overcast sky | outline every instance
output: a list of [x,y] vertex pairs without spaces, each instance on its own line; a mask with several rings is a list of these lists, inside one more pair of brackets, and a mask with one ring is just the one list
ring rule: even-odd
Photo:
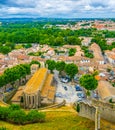
[[8,17],[46,17],[65,18],[115,18],[115,0],[0,0],[0,16],[1,18]]

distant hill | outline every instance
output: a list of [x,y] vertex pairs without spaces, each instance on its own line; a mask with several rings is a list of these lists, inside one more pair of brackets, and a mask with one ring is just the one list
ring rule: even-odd
[[0,21],[3,22],[27,22],[25,23],[30,22],[36,22],[34,21],[43,22],[64,22],[64,21],[68,22],[72,22],[84,20],[115,20],[115,18],[107,18],[109,19],[105,18],[107,19],[103,18],[0,18]]

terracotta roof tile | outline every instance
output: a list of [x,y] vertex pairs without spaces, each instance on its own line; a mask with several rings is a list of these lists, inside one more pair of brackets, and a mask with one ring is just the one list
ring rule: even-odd
[[102,81],[99,81],[97,89],[98,90],[100,95],[102,99],[106,99],[108,97],[112,97],[114,95],[115,97],[115,88],[113,88],[111,84],[109,82],[101,80]]

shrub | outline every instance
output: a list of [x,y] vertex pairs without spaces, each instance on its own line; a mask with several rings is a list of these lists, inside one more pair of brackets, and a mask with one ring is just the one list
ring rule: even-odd
[[14,110],[16,111],[11,111],[13,112],[9,113],[8,118],[9,121],[19,124],[24,124],[24,123],[26,120],[26,115],[24,111],[20,110]]
[[0,127],[0,130],[6,130],[8,129],[4,127]]
[[21,109],[19,105],[13,104],[12,103],[9,107],[10,110],[20,110]]
[[112,99],[113,98],[109,99],[109,103],[113,103]]
[[90,91],[87,91],[86,95],[89,96],[90,96]]
[[37,111],[38,110],[31,110],[27,115],[23,109],[22,111],[18,105],[14,105],[14,104],[12,105],[11,106],[6,108],[7,107],[0,107],[0,120],[8,121],[12,123],[21,124],[33,123],[37,122],[41,122],[45,121],[45,114]]
[[115,83],[112,83],[112,86],[115,87]]
[[80,106],[81,105],[77,104],[77,109],[76,107],[77,112],[80,112]]
[[0,107],[0,120],[7,120],[8,119],[8,115],[10,112],[11,111],[7,108],[5,107]]
[[45,114],[37,111],[38,110],[32,110],[28,113],[27,117],[28,121],[35,123],[36,122],[43,122],[45,119]]

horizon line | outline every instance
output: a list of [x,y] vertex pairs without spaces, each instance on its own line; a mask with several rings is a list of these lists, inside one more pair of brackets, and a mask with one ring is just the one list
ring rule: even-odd
[[74,18],[70,17],[0,17],[0,19],[41,19],[39,18],[44,19],[115,19],[115,17],[93,17],[95,18],[90,17],[84,18],[86,17],[78,18],[72,17]]

